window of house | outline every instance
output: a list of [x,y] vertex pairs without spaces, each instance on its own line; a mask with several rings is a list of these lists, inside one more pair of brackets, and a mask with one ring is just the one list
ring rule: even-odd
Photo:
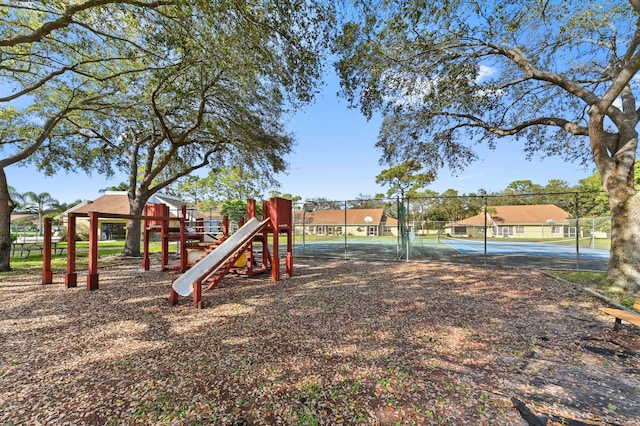
[[555,234],[562,234],[563,230],[563,226],[556,226],[558,225],[554,226],[553,227],[552,233]]
[[317,226],[316,229],[316,235],[324,235],[324,226]]
[[327,235],[333,235],[334,228],[332,227],[334,226],[328,226],[327,229]]
[[508,237],[513,236],[513,226],[501,226],[500,229],[500,235],[503,237]]
[[343,235],[343,230],[342,226],[336,226],[335,229],[336,235]]
[[576,227],[573,227],[568,226],[564,227],[564,237],[569,238],[574,238],[576,235],[576,231],[577,233]]
[[377,236],[377,227],[375,226],[368,226],[368,235],[371,236]]
[[524,226],[517,226],[516,229],[516,233],[519,234],[523,234],[525,233],[525,229]]
[[467,231],[466,226],[454,226],[453,229],[453,234],[456,235],[466,235]]
[[101,240],[124,240],[126,237],[126,224],[122,223],[101,223]]

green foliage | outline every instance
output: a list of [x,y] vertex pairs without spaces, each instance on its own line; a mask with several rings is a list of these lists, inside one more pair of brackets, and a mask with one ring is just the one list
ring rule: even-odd
[[130,188],[129,187],[128,183],[124,182],[120,182],[119,184],[105,188],[99,190],[98,192],[100,193],[104,193],[108,191],[126,191]]
[[293,204],[299,203],[302,199],[302,197],[297,195],[293,195],[288,193],[282,193],[277,190],[272,189],[272,190],[268,190],[269,198],[278,197],[286,199],[291,200]]
[[431,172],[421,173],[422,165],[416,161],[410,160],[382,171],[376,178],[376,183],[389,187],[387,192],[387,196],[399,195],[402,200],[408,197],[417,195],[418,191],[430,183],[435,179],[435,175]]
[[484,204],[482,198],[476,197],[472,195],[468,196],[460,195],[456,190],[450,189],[441,194],[441,197],[432,200],[422,209],[428,212],[424,219],[435,221],[443,221],[460,220],[477,214],[482,211]]
[[[19,100],[27,106],[20,108],[0,106],[0,143],[4,158],[0,158],[0,169],[24,161],[34,161],[47,174],[69,169],[101,173],[109,177],[119,170],[128,173],[127,189],[136,195],[135,203],[141,206],[150,195],[216,159],[219,166],[241,164],[253,172],[269,176],[286,168],[284,157],[292,148],[293,138],[284,130],[284,118],[288,108],[296,108],[312,100],[323,68],[322,58],[333,23],[333,6],[322,1],[266,0],[250,5],[225,2],[166,0],[151,2],[110,0],[97,2],[11,2],[0,5],[0,22],[4,30],[0,43],[0,82],[11,90],[0,102]],[[4,218],[9,214],[8,208],[0,212]],[[0,269],[6,267],[0,258]]]
[[318,197],[314,198],[309,198],[305,200],[304,207],[305,211],[326,210],[339,210],[345,208],[344,203],[338,201],[330,200],[323,197]]
[[363,194],[359,194],[356,199],[349,202],[348,208],[355,209],[384,208],[384,201],[382,200],[383,196],[374,196]]
[[[428,3],[411,0],[406,2],[357,2],[358,9],[343,26],[335,48],[338,58],[335,66],[341,77],[341,95],[368,117],[380,112],[383,118],[377,145],[382,153],[382,161],[393,165],[413,160],[434,173],[445,167],[458,171],[476,159],[475,146],[482,143],[496,149],[503,139],[522,143],[525,157],[553,155],[584,164],[594,161],[600,173],[600,182],[583,182],[583,189],[603,190],[602,181],[608,185],[607,192],[622,198],[615,201],[622,206],[635,193],[629,186],[640,181],[630,166],[635,159],[637,140],[636,86],[630,83],[640,68],[640,62],[632,64],[627,61],[637,53],[635,47],[640,40],[637,17],[640,11],[635,3],[625,1],[597,2],[501,0],[488,2],[462,2]],[[543,192],[567,192],[566,182],[552,180],[545,189],[528,181],[517,181],[503,192],[505,196],[519,195],[517,203],[548,203],[552,198],[523,195]],[[603,192],[590,199],[581,200],[581,216],[606,216],[610,207]],[[576,200],[558,196],[552,202],[573,213]],[[515,202],[516,198],[505,197],[499,204]],[[629,102],[614,103],[613,99],[625,99]],[[592,118],[597,117],[598,124],[590,126]],[[618,52],[629,52],[627,57]]]
[[246,212],[247,208],[245,201],[237,200],[230,200],[222,203],[221,213],[223,216],[227,216],[231,221],[237,221],[241,218],[246,216]]
[[581,193],[579,197],[580,212],[582,217],[599,217],[610,216],[611,214],[608,201],[602,182],[600,174],[596,171],[590,176],[580,180],[576,189]]

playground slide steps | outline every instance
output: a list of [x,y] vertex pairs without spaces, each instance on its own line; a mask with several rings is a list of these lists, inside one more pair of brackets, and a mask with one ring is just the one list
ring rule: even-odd
[[216,272],[229,262],[230,258],[235,257],[247,244],[252,242],[254,236],[263,229],[263,228],[270,219],[266,219],[261,222],[252,217],[243,227],[233,234],[218,247],[202,259],[173,282],[172,288],[178,295],[185,296],[189,295],[193,289],[193,283],[197,281],[202,282],[213,276]]
[[239,249],[234,255],[230,256],[226,262],[217,270],[211,275],[205,279],[209,284],[206,290],[210,290],[217,286],[224,277],[234,266],[237,261],[248,247],[249,244],[252,244],[252,241],[250,241]]

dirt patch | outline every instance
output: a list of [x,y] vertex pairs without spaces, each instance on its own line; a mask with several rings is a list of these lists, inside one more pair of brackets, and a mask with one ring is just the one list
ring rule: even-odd
[[511,398],[519,400],[537,416],[559,422],[577,421],[588,424],[640,424],[640,331],[626,324],[620,332],[613,332],[613,319],[598,312],[603,303],[575,287],[534,271],[433,264],[354,262],[303,259],[296,262],[294,277],[274,284],[267,275],[254,278],[228,277],[215,289],[204,294],[205,309],[197,311],[187,297],[174,307],[166,305],[173,273],[156,271],[142,272],[137,261],[100,269],[100,290],[89,292],[80,287],[65,290],[61,273],[55,276],[53,285],[40,285],[40,276],[16,276],[0,281],[2,303],[0,307],[0,424],[112,424],[330,425],[341,424],[487,424],[510,425],[527,424]]

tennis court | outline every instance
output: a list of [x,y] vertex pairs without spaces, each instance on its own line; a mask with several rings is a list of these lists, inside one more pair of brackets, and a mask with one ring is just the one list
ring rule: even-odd
[[[609,251],[589,248],[580,248],[577,254],[576,249],[575,242],[565,241],[559,243],[549,242],[522,242],[500,241],[486,241],[486,251],[488,255],[526,255],[575,258],[578,253],[580,257],[598,259],[608,259],[609,255]],[[440,241],[448,245],[460,253],[465,254],[483,254],[485,250],[485,242],[477,240],[467,240],[444,238]]]
[[485,254],[485,244],[483,240],[441,238],[438,242],[435,238],[411,238],[408,250],[395,238],[383,238],[379,237],[359,238],[348,237],[317,240],[295,241],[294,246],[294,256],[301,257],[337,258],[359,260],[437,262],[531,268],[607,271],[609,256],[609,250],[582,247],[576,252],[575,240],[558,242],[487,241]]

